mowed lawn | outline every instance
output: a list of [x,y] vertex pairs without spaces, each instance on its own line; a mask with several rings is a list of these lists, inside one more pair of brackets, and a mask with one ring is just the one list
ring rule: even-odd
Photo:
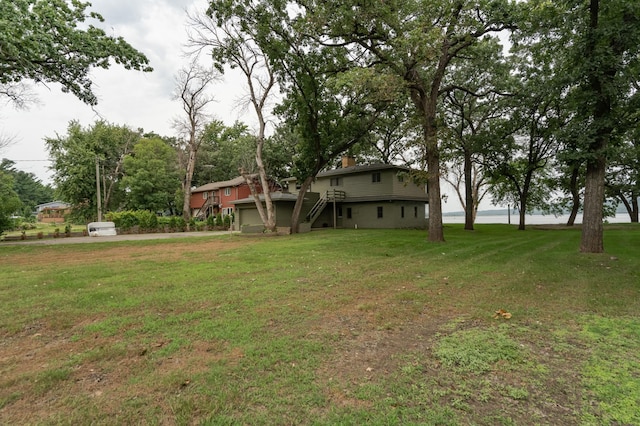
[[483,425],[640,424],[640,228],[636,225],[607,225],[605,232],[606,254],[579,254],[580,230],[533,228],[523,232],[506,225],[478,225],[475,232],[464,231],[459,224],[445,228],[446,244],[427,243],[424,230],[330,230],[301,235],[273,237],[233,235],[189,239],[45,246],[30,245],[0,246],[0,424],[33,424],[386,425]]

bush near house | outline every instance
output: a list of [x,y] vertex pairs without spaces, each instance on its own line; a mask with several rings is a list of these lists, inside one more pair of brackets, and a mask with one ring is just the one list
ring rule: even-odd
[[230,225],[230,217],[221,218],[211,217],[205,222],[194,219],[190,220],[187,227],[187,223],[182,216],[159,217],[152,212],[145,210],[110,212],[106,214],[106,220],[114,222],[117,229],[123,232],[183,232],[187,230],[198,231],[218,229],[227,229]]

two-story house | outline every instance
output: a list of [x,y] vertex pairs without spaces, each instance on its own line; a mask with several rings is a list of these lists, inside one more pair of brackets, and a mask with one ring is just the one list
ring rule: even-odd
[[[191,195],[190,202],[190,206],[192,217],[201,219],[205,219],[210,216],[220,213],[224,216],[233,214],[235,210],[234,201],[250,197],[251,193],[250,189],[243,177],[240,176],[230,180],[209,183],[193,189]],[[253,175],[254,184],[258,193],[262,193],[262,188],[257,175]],[[281,188],[274,181],[270,181],[271,189],[273,191]]]
[[242,176],[227,181],[215,182],[210,183],[197,187],[192,190],[190,201],[190,206],[192,217],[201,219],[205,219],[210,216],[220,213],[224,215],[230,215],[235,210],[232,201],[248,197],[251,191]]
[[311,191],[321,194],[319,200],[305,218],[313,227],[366,228],[425,228],[427,224],[425,217],[425,209],[428,199],[424,185],[417,185],[410,180],[408,167],[385,164],[373,164],[369,165],[351,165],[338,169],[319,173],[315,181],[311,186]]
[[[333,227],[338,228],[426,228],[427,223],[425,207],[428,201],[425,185],[414,184],[409,178],[410,168],[387,164],[355,165],[351,158],[344,158],[342,168],[319,173],[305,196],[305,203],[301,217],[301,232],[313,228]],[[291,213],[297,196],[295,189],[295,179],[289,179],[289,192],[272,194],[276,211],[276,221],[279,227],[290,226]],[[242,229],[242,225],[257,225],[261,223],[252,199],[245,199],[234,202],[239,213],[236,217],[238,229]]]

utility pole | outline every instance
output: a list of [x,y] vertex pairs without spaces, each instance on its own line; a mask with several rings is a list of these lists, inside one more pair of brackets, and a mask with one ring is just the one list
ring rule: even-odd
[[102,222],[102,212],[101,191],[100,179],[99,164],[99,159],[96,155],[96,178],[97,200],[97,206],[98,222]]

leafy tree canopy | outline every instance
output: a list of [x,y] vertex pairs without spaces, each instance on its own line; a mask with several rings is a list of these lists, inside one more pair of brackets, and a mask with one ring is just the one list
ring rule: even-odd
[[[97,105],[97,99],[92,90],[92,84],[89,74],[91,67],[109,68],[112,60],[128,69],[152,71],[146,56],[135,49],[122,38],[107,36],[103,30],[85,22],[88,18],[102,22],[103,18],[98,13],[87,11],[90,3],[77,0],[14,0],[0,2],[0,82],[3,86],[17,84],[26,79],[45,83],[52,82],[61,83],[63,92],[71,92],[86,104]],[[9,92],[2,90],[3,94],[11,96]]]
[[14,184],[12,176],[4,171],[0,170],[0,235],[11,226],[11,221],[10,216],[16,212],[22,205],[18,196],[13,189]]
[[181,180],[176,151],[165,141],[159,138],[150,139],[142,139],[133,147],[133,152],[125,157],[124,162],[125,175],[122,180],[122,184],[127,193],[127,207],[136,210],[148,210],[154,212],[170,211],[173,215],[183,209],[176,200],[180,200],[181,192]]
[[15,163],[4,158],[0,163],[0,170],[12,176],[14,180],[14,189],[24,206],[25,215],[29,215],[33,211],[36,205],[52,201],[54,197],[54,190],[48,185],[44,185],[34,174],[18,170],[14,167]]
[[103,200],[102,204],[105,211],[118,210],[125,195],[120,183],[123,172],[123,160],[140,138],[140,131],[135,131],[125,126],[119,126],[100,121],[84,129],[78,122],[73,121],[69,123],[67,135],[44,139],[52,161],[53,178],[59,198],[74,205],[73,214],[82,220],[88,220],[94,217],[96,210],[96,158],[99,162]]

